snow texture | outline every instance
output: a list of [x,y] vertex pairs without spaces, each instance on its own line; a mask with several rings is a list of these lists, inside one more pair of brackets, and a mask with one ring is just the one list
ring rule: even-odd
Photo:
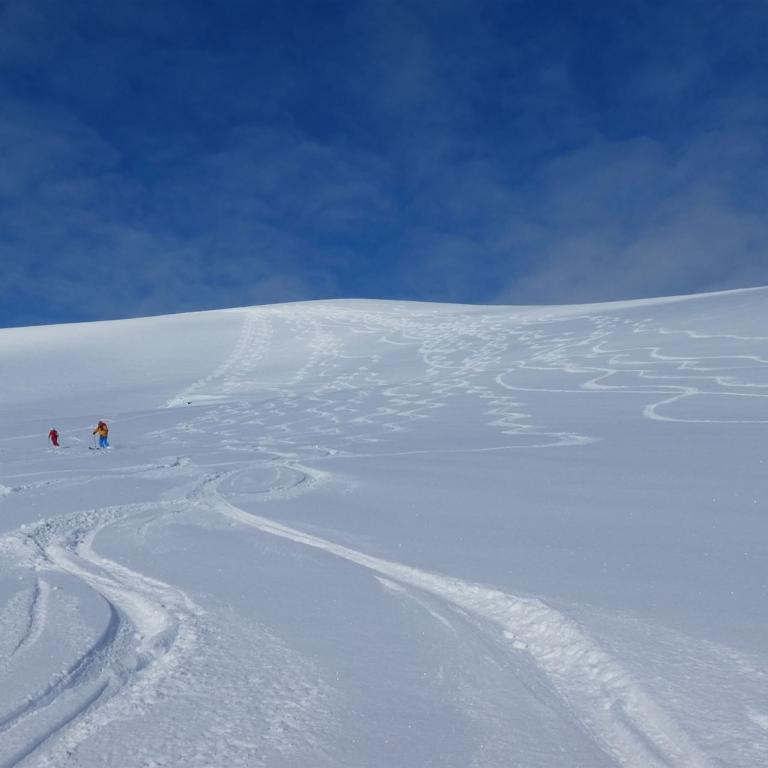
[[[479,307],[367,301],[314,302],[81,325],[0,330],[0,767],[278,766],[307,767],[763,768],[768,762],[768,564],[766,454],[768,423],[768,288],[698,296],[565,307]],[[112,449],[94,450],[92,430],[99,418],[109,421]],[[45,442],[51,425],[60,431],[60,450]]]

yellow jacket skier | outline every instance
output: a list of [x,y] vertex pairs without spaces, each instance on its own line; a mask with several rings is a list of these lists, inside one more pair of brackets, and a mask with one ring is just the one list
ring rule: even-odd
[[108,436],[109,430],[108,426],[105,421],[99,421],[96,427],[93,431],[93,435],[98,435],[99,439],[99,448],[109,448]]

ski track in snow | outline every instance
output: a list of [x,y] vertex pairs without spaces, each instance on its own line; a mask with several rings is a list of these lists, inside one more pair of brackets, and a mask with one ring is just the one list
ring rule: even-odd
[[47,581],[41,578],[37,578],[29,599],[28,610],[28,619],[23,631],[16,644],[7,656],[12,659],[16,654],[24,651],[26,647],[34,644],[40,637],[45,620],[50,592],[50,587]]
[[[179,589],[125,567],[98,554],[92,545],[98,533],[110,526],[145,519],[155,521],[180,509],[180,501],[118,506],[63,516],[22,528],[0,538],[0,552],[37,573],[53,572],[70,576],[103,598],[110,614],[105,628],[90,647],[42,690],[30,695],[22,704],[0,715],[0,767],[23,765],[33,756],[35,766],[55,768],[65,765],[79,765],[78,750],[92,738],[117,723],[146,716],[170,697],[198,698],[210,705],[223,697],[221,716],[213,716],[207,727],[190,732],[188,723],[180,722],[173,727],[179,738],[171,738],[164,727],[156,738],[151,724],[143,729],[149,748],[142,763],[132,762],[145,749],[116,753],[114,764],[146,765],[173,742],[175,759],[217,761],[223,739],[239,744],[246,761],[232,760],[232,765],[267,766],[269,754],[291,754],[293,743],[323,751],[313,734],[326,726],[329,690],[302,658],[281,647],[279,641],[259,626],[247,629],[251,642],[259,641],[259,655],[238,660],[231,644],[220,651],[222,658],[211,667],[215,654],[209,650],[222,640],[223,630]],[[28,601],[28,622],[7,657],[7,664],[36,641],[43,628],[49,587],[40,576]],[[245,675],[233,691],[222,690],[217,673],[237,663],[226,675],[234,679]],[[254,702],[263,702],[263,723],[250,724]],[[281,670],[276,679],[264,678],[264,669]],[[237,625],[234,616],[227,623]]]
[[[201,613],[180,590],[132,571],[97,555],[92,548],[93,538],[101,529],[126,517],[164,506],[160,502],[88,511],[51,519],[34,526],[26,526],[0,539],[0,553],[16,553],[18,561],[36,572],[52,571],[68,575],[83,583],[103,598],[108,607],[109,619],[103,632],[87,652],[56,678],[46,689],[31,696],[13,711],[0,714],[0,735],[4,743],[14,744],[13,731],[25,729],[33,719],[37,734],[13,753],[1,752],[2,766],[15,765],[67,726],[66,742],[69,750],[105,721],[102,712],[104,702],[130,690],[129,708],[140,708],[151,704],[152,693],[194,643],[194,621]],[[32,600],[28,625],[11,657],[35,641],[44,623],[48,588],[43,578],[38,578]],[[38,765],[46,764],[43,758],[38,758]]]
[[[539,393],[575,393],[650,397],[641,412],[649,420],[706,423],[767,423],[768,419],[708,418],[675,409],[703,398],[716,414],[719,403],[768,397],[768,339],[663,328],[652,323],[596,314],[568,317],[569,327],[581,322],[584,333],[560,332],[558,318],[519,317],[513,324],[494,314],[445,317],[431,312],[378,313],[345,309],[292,307],[243,310],[243,328],[232,352],[213,373],[197,381],[166,403],[167,407],[204,406],[185,413],[170,442],[179,453],[188,437],[202,432],[230,451],[256,454],[242,461],[234,457],[217,474],[187,466],[195,480],[184,500],[110,507],[53,518],[0,537],[0,552],[37,574],[32,589],[19,594],[6,609],[25,617],[0,664],[8,666],[34,646],[45,628],[50,589],[45,572],[63,574],[100,596],[110,613],[107,625],[88,650],[49,684],[9,712],[0,712],[0,766],[15,766],[33,756],[37,766],[64,766],[88,740],[121,720],[145,716],[201,660],[200,641],[218,631],[203,611],[182,590],[98,555],[94,542],[100,531],[128,520],[144,521],[139,532],[190,503],[264,533],[324,552],[373,572],[387,589],[407,591],[438,622],[450,628],[450,611],[471,614],[487,632],[505,638],[508,654],[528,654],[587,733],[620,765],[629,768],[703,768],[716,765],[611,653],[606,652],[579,623],[544,602],[372,556],[242,510],[221,489],[223,482],[239,481],[242,495],[256,502],[276,502],[310,492],[335,477],[308,464],[322,458],[434,453],[435,449],[391,450],[390,437],[399,432],[429,428],[431,414],[458,396],[466,397],[500,441],[490,445],[457,445],[446,452],[579,447],[598,437],[560,430],[522,398]],[[307,361],[278,388],[258,384],[258,365],[274,343],[280,323],[308,347]],[[264,711],[281,712],[315,673],[284,650],[274,651],[285,676],[290,666],[300,669],[283,698],[278,693]],[[413,377],[394,384],[387,379],[381,344],[413,352]],[[663,342],[676,336],[723,346],[721,355],[676,356]],[[305,726],[307,743],[321,749],[320,733],[330,713],[313,718],[309,708],[298,708],[294,721]],[[252,765],[263,765],[264,733],[241,747]],[[335,330],[350,329],[376,350],[346,349]],[[306,696],[320,712],[331,694],[318,682]],[[640,344],[613,349],[611,339],[618,330],[638,336]],[[247,485],[249,467],[272,468],[272,478]],[[128,468],[149,475],[189,463],[178,457],[175,464]],[[28,486],[0,487],[0,497],[66,479],[56,479]],[[763,712],[749,711],[750,721],[766,731],[768,718]],[[766,354],[748,354],[739,348],[745,343],[765,345]],[[276,731],[275,749],[288,749],[289,737]],[[439,612],[421,598],[426,594],[446,607]],[[257,428],[259,436],[249,441],[239,427]],[[265,635],[265,646],[279,648],[278,641]],[[549,375],[559,386],[541,386]]]
[[[681,356],[665,353],[660,345],[636,346],[611,349],[606,346],[606,337],[615,321],[596,318],[596,329],[590,337],[575,342],[559,340],[551,347],[545,346],[532,357],[530,362],[520,361],[516,367],[498,375],[496,383],[507,389],[523,392],[627,394],[657,394],[666,396],[643,407],[643,416],[649,419],[669,422],[723,424],[768,423],[768,419],[694,418],[660,412],[675,404],[697,398],[767,398],[768,394],[768,346],[764,337],[746,337],[670,330],[655,326],[649,321],[635,322],[631,333],[661,337],[682,334],[694,339],[708,341],[723,339],[765,343],[767,355],[725,353],[721,355]],[[570,379],[583,378],[572,388],[525,387],[515,381],[528,372],[566,374]],[[750,381],[732,373],[741,370],[759,372],[759,381]],[[612,383],[612,379],[623,379],[630,383]]]
[[373,557],[244,511],[225,499],[216,489],[222,478],[217,478],[204,487],[202,495],[212,509],[238,522],[272,535],[323,551],[356,564],[401,584],[430,594],[486,621],[508,638],[510,653],[527,652],[573,709],[583,726],[620,765],[635,768],[704,767],[713,765],[690,739],[617,662],[592,641],[578,624],[538,599],[515,596],[490,588]]
[[[150,744],[142,765],[147,765],[173,743],[174,760],[210,764],[220,758],[222,743],[236,743],[246,762],[232,759],[232,764],[267,765],[259,756],[268,750],[290,754],[292,741],[312,745],[314,732],[323,718],[326,695],[321,683],[315,683],[303,660],[280,648],[277,640],[258,628],[250,629],[250,642],[260,642],[257,658],[236,658],[236,638],[230,638],[219,652],[209,650],[226,639],[217,622],[212,622],[183,592],[160,581],[144,576],[97,555],[92,546],[96,531],[92,530],[82,539],[75,552],[59,546],[46,550],[55,566],[89,584],[131,623],[138,659],[137,674],[132,673],[118,695],[87,717],[80,719],[39,765],[56,768],[88,737],[125,718],[149,715],[168,698],[198,699],[207,706],[220,708],[218,714],[212,714],[206,726],[176,722],[171,736],[164,727],[157,736],[150,725],[142,726],[142,734]],[[266,702],[264,723],[256,729],[249,724],[254,701]],[[109,764],[132,765],[136,755],[119,750]],[[283,672],[275,679],[264,679],[262,664],[274,665]],[[231,680],[241,678],[232,691],[221,691],[221,673]],[[85,568],[78,560],[99,568],[100,574]],[[95,751],[102,755],[105,744]]]
[[[243,325],[240,336],[233,350],[227,358],[214,372],[202,379],[192,384],[183,391],[166,403],[166,407],[171,407],[183,405],[193,397],[199,397],[199,391],[224,379],[224,384],[221,388],[222,393],[230,394],[232,392],[231,379],[227,379],[227,375],[234,369],[242,373],[254,367],[260,355],[254,355],[253,350],[261,348],[268,339],[269,326],[262,322],[256,313],[249,311],[245,311]],[[209,395],[213,400],[217,397]]]
[[[606,653],[575,622],[539,600],[509,594],[381,560],[243,511],[214,491],[221,478],[212,482],[207,491],[210,506],[241,523],[356,563],[402,584],[429,593],[498,627],[509,639],[511,652],[529,652],[552,684],[574,710],[584,727],[621,766],[712,766],[710,759],[615,659]],[[548,432],[528,423],[532,415],[521,408],[521,403],[478,381],[478,374],[486,374],[496,368],[507,349],[508,337],[490,322],[491,328],[471,335],[465,345],[455,343],[458,326],[466,333],[466,318],[457,324],[446,323],[426,336],[411,320],[396,321],[397,334],[387,330],[386,342],[417,347],[427,371],[418,380],[386,387],[373,370],[376,358],[364,359],[356,374],[334,375],[335,361],[343,353],[333,335],[318,326],[318,315],[326,314],[326,323],[339,321],[332,312],[318,313],[302,327],[294,329],[298,335],[309,329],[314,336],[314,352],[288,385],[298,387],[304,379],[328,380],[307,397],[317,403],[305,412],[325,421],[326,427],[316,427],[316,433],[334,435],[341,420],[380,428],[380,432],[404,430],[413,421],[428,418],[428,411],[445,405],[445,399],[458,392],[473,395],[485,404],[485,413],[497,417],[488,423],[508,435],[549,436],[550,442],[527,442],[528,447],[581,445],[592,438],[568,433]],[[605,317],[588,318],[595,327],[584,339],[552,338],[539,330],[515,332],[533,351],[534,368],[544,362],[547,369],[589,377],[579,384],[578,392],[676,393],[644,407],[643,415],[650,419],[706,422],[730,420],[677,418],[659,414],[659,409],[686,398],[709,394],[705,388],[665,383],[683,377],[688,382],[690,371],[724,362],[747,361],[763,366],[768,360],[757,356],[683,358],[664,354],[659,346],[640,346],[631,350],[631,359],[626,359],[627,352],[605,348],[606,338],[620,321]],[[733,376],[703,374],[701,378],[724,389],[716,395],[743,397],[743,388],[753,388],[751,396],[768,396],[758,390],[768,384],[737,380]],[[304,491],[330,478],[328,475],[291,461],[291,457],[281,456],[286,464],[305,474]],[[273,416],[286,416],[294,405],[298,393],[285,389],[272,407]],[[387,404],[361,414],[366,397],[378,387]],[[362,333],[380,334],[379,318],[354,318]],[[507,382],[522,366],[507,368],[492,378],[502,390],[516,388]],[[615,375],[628,374],[636,379],[632,385],[612,385],[603,381]],[[632,333],[670,334],[667,329],[647,329],[647,322],[633,324]],[[640,367],[636,358],[646,356],[651,365],[664,365],[663,373],[658,368]],[[278,422],[277,428],[290,436],[296,422]],[[352,390],[340,408],[332,394]],[[598,368],[591,361],[596,358],[606,359],[607,366]],[[265,498],[277,499],[282,491],[271,490]],[[228,375],[239,375],[235,363],[227,368]],[[238,418],[248,417],[242,410],[233,409]],[[573,359],[587,358],[589,366]],[[377,440],[369,434],[363,440]]]

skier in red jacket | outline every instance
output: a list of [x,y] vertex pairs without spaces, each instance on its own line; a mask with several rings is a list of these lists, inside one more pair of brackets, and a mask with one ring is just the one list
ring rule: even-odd
[[48,437],[50,441],[54,447],[59,447],[58,436],[58,431],[52,427],[49,432]]

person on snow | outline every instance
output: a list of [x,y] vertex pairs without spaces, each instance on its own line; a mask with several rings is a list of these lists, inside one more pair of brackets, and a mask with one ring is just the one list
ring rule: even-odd
[[99,448],[109,448],[108,436],[109,430],[107,424],[103,421],[99,421],[96,428],[93,431],[93,435],[98,435],[99,439]]
[[53,426],[49,432],[48,436],[49,440],[54,447],[59,447],[58,436],[58,432]]

